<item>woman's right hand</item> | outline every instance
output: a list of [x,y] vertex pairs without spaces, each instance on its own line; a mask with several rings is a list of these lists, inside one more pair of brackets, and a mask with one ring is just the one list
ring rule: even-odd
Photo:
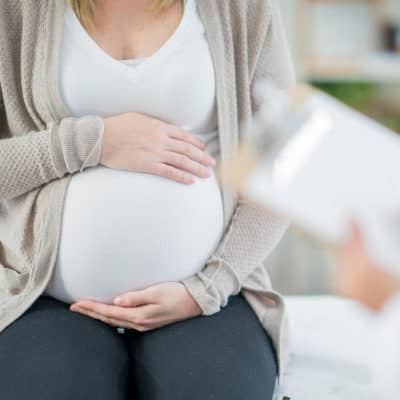
[[215,161],[205,150],[205,144],[193,135],[176,126],[142,114],[132,112],[113,116],[104,119],[104,128],[103,141],[100,160],[100,164],[115,169],[149,173],[165,177],[183,183],[190,184],[194,182],[192,174],[205,178],[211,175],[210,167],[215,166]]

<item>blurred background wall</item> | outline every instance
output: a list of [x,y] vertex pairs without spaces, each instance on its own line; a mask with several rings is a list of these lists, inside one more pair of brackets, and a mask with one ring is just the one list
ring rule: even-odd
[[[395,131],[400,132],[400,0],[278,0],[281,5],[283,17],[292,54],[295,63],[298,79],[306,81],[333,95],[351,106],[380,121]],[[329,252],[298,232],[291,229],[266,262],[269,268],[275,288],[286,294],[319,294],[332,292],[331,275],[333,260]]]

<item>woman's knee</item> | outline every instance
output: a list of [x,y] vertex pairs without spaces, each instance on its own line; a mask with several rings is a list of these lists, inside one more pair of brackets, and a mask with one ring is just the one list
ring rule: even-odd
[[128,380],[129,358],[122,338],[108,326],[83,315],[71,312],[66,304],[43,296],[37,300],[31,308],[0,335],[0,384],[3,400],[18,400],[23,398],[58,399],[124,399]]
[[133,367],[137,382],[137,400],[164,400],[172,398],[188,398],[192,400],[223,399],[236,400],[247,398],[254,400],[272,398],[277,372],[274,350],[271,341],[252,310],[242,296],[235,296],[223,310],[213,316],[195,318],[146,333],[134,333],[130,344],[133,361]]

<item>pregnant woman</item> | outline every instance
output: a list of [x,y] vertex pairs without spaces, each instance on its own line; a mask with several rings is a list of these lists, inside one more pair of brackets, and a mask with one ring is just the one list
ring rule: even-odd
[[293,72],[276,0],[34,0],[1,0],[0,5],[0,391],[2,400],[37,399],[136,399],[155,400],[178,399],[272,399],[276,378],[281,377],[287,352],[285,314],[282,297],[273,290],[263,262],[285,233],[287,222],[249,203],[220,185],[215,168],[223,175],[242,138],[251,134],[251,117],[259,106],[253,88],[262,78],[270,78],[284,88],[293,84]]

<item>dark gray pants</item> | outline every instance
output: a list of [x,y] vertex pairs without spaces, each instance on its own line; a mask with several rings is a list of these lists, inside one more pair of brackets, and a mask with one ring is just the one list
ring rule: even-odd
[[229,304],[218,313],[208,317],[203,316],[180,322],[153,331],[142,333],[132,330],[126,330],[125,334],[119,334],[116,328],[84,315],[70,311],[67,304],[46,296],[40,296],[30,308],[0,334],[0,400],[195,400],[267,400],[271,398],[276,374],[276,362],[270,339],[266,334],[251,308],[241,294],[230,298]]

